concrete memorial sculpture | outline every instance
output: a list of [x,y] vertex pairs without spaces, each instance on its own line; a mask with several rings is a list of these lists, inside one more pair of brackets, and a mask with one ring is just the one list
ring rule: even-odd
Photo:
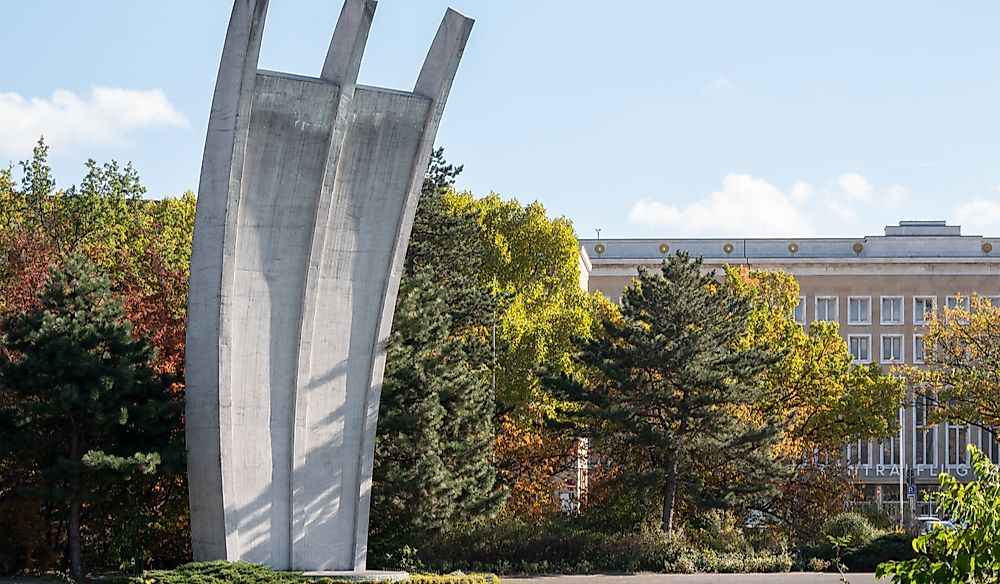
[[365,87],[355,84],[377,0],[346,0],[319,78],[258,70],[257,65],[268,0],[236,0],[227,32],[208,128],[197,207],[188,309],[186,423],[193,543],[196,560],[247,560],[286,570],[363,570],[365,566],[374,443],[386,349],[402,265],[422,183],[443,109],[474,21],[449,9],[439,29],[412,92]]

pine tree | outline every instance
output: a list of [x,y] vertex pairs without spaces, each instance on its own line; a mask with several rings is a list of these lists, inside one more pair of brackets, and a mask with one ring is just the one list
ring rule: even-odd
[[476,251],[482,237],[474,214],[454,214],[447,207],[443,198],[460,169],[446,164],[440,149],[435,152],[419,204],[396,305],[381,399],[373,479],[371,542],[374,556],[384,555],[407,545],[416,546],[449,527],[496,512],[506,493],[495,488],[496,470],[491,461],[496,409],[490,371],[492,356],[486,333],[496,312],[492,292],[480,283],[478,271],[483,254]]
[[67,260],[63,269],[51,269],[37,306],[11,315],[1,325],[4,351],[0,355],[0,384],[10,399],[0,403],[0,457],[12,457],[35,469],[36,475],[29,494],[64,506],[67,515],[70,565],[73,577],[82,578],[81,522],[87,505],[99,502],[107,484],[155,473],[160,464],[175,462],[183,456],[183,449],[171,432],[178,426],[179,408],[166,394],[168,383],[151,369],[156,355],[146,340],[134,337],[121,300],[111,294],[109,280],[95,274],[92,264],[77,255]]
[[670,536],[674,530],[676,504],[681,500],[696,509],[729,506],[774,484],[768,475],[780,475],[780,465],[771,453],[779,431],[776,424],[752,419],[750,406],[763,397],[759,376],[777,358],[761,348],[739,349],[733,345],[745,329],[751,307],[749,298],[731,293],[712,273],[701,274],[702,260],[691,260],[686,253],[679,253],[664,262],[661,275],[640,270],[638,279],[624,292],[620,318],[605,317],[599,338],[584,342],[575,359],[590,374],[586,383],[564,376],[549,378],[546,383],[556,394],[574,405],[561,413],[578,424],[578,429],[606,444],[624,444],[627,452],[618,458],[632,463],[625,476],[641,489],[653,488],[662,502],[662,529]]
[[470,361],[468,350],[477,340],[452,334],[452,324],[440,285],[435,282],[432,270],[427,269],[404,281],[401,287],[388,353],[389,370],[383,388],[374,472],[373,537],[385,548],[411,544],[445,529],[451,524],[489,509],[497,496],[483,491],[494,483],[495,473],[487,458],[493,439],[491,414],[493,406],[487,369]]

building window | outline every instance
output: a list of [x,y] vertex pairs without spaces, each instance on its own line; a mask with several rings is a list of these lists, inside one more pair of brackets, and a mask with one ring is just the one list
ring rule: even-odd
[[866,325],[871,324],[871,297],[848,297],[849,309],[849,317],[848,324],[855,325]]
[[923,339],[923,335],[914,335],[913,340],[913,363],[918,364],[923,364],[925,357],[925,347]]
[[979,448],[988,458],[992,462],[996,464],[1000,463],[1000,443],[998,443],[996,429],[989,427],[980,428],[980,441]]
[[880,445],[880,464],[884,466],[898,465],[900,460],[899,442],[898,437],[895,436],[883,439]]
[[914,324],[926,324],[929,318],[933,315],[935,307],[935,297],[923,297],[914,297]]
[[969,297],[949,296],[946,299],[946,307],[950,310],[954,310],[958,308],[968,311],[970,306],[970,301]]
[[838,301],[837,297],[816,297],[816,316],[815,320],[820,321],[837,321],[837,315]]
[[882,325],[902,325],[904,316],[903,311],[903,297],[897,296],[892,297],[881,297],[880,321]]
[[914,401],[914,425],[915,435],[914,445],[915,463],[919,466],[932,467],[936,465],[936,443],[937,431],[935,427],[928,424],[928,413],[933,406],[931,398],[926,394],[917,394]]
[[870,442],[863,440],[859,440],[848,444],[847,451],[848,464],[852,466],[862,466],[867,467],[871,465],[871,453]]
[[848,343],[851,355],[856,363],[869,363],[871,360],[871,353],[870,349],[871,335],[848,335]]
[[793,309],[793,318],[795,322],[804,325],[806,322],[806,296],[798,296],[798,303]]
[[947,422],[946,430],[947,466],[968,466],[967,445],[969,441],[969,427],[965,425],[958,425]]
[[903,363],[903,335],[881,335],[881,359],[882,363]]
[[988,304],[994,308],[1000,308],[1000,296],[989,296],[984,299]]

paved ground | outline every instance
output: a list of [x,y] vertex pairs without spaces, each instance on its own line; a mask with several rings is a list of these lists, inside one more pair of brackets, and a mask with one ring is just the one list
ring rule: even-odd
[[[717,584],[839,584],[841,580],[839,574],[793,573],[782,574],[696,574],[692,575],[672,574],[599,575],[577,576],[503,577],[502,581],[517,584]],[[887,584],[889,580],[876,581],[874,574],[862,574],[846,574],[850,584]]]

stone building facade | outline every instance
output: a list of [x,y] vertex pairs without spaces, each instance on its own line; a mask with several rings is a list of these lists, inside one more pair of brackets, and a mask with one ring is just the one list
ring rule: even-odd
[[[794,276],[800,285],[800,301],[794,317],[804,325],[817,320],[835,320],[857,362],[921,364],[923,351],[921,336],[926,313],[939,307],[965,301],[974,293],[1000,304],[1000,238],[961,234],[961,228],[941,221],[902,221],[896,226],[887,226],[883,235],[851,238],[581,239],[581,282],[590,292],[599,291],[617,303],[641,265],[654,270],[667,255],[682,250],[703,258],[706,269],[720,269],[725,265],[745,265],[752,268],[781,270]],[[982,448],[996,462],[1000,462],[1000,451],[993,432],[978,427],[953,424],[926,425],[926,404],[910,396],[900,413],[903,422],[901,434],[881,440],[847,445],[844,452],[849,468],[863,486],[867,497],[888,503],[898,501],[898,493],[913,485],[912,512],[928,511],[920,501],[920,491],[936,487],[938,473],[946,472],[959,477],[971,477],[965,446],[971,442]]]

